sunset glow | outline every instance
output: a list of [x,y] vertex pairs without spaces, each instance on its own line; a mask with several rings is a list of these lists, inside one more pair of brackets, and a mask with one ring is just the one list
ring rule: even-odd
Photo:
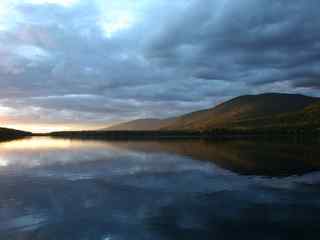
[[35,133],[46,133],[58,131],[67,131],[88,130],[92,130],[101,129],[109,125],[102,124],[104,125],[94,124],[95,125],[76,124],[72,125],[68,124],[11,124],[5,125],[7,124],[3,125],[2,126],[2,127],[11,128],[25,131],[29,131]]

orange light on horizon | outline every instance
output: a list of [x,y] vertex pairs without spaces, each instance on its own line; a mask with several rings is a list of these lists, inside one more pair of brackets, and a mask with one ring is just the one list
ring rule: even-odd
[[26,123],[26,124],[15,123],[13,124],[4,124],[0,126],[2,127],[9,128],[19,130],[26,131],[34,133],[46,133],[60,131],[69,131],[90,130],[94,130],[101,129],[109,126],[107,125],[109,124],[30,124]]
[[70,127],[59,126],[52,125],[34,124],[10,124],[2,126],[4,127],[19,130],[32,132],[35,133],[45,133],[57,131],[65,131],[70,130]]

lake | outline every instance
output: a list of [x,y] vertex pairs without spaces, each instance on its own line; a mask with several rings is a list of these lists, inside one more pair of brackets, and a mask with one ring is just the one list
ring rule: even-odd
[[243,141],[239,140],[219,141],[189,140],[153,141],[86,141],[35,137],[0,143],[0,240],[107,240],[214,239],[257,239],[261,240],[286,239],[320,239],[320,150],[318,142],[284,141]]

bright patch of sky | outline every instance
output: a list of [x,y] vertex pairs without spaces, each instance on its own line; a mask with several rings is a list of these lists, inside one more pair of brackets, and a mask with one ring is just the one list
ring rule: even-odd
[[61,5],[66,7],[71,6],[78,2],[78,0],[28,0],[25,2],[33,4],[54,4]]
[[48,53],[44,50],[42,48],[30,45],[22,45],[24,46],[19,46],[16,50],[16,54],[19,56],[29,60],[38,61],[47,59],[50,57],[49,53]]
[[101,26],[105,34],[108,38],[111,38],[116,33],[129,28],[134,22],[134,18],[130,13],[126,12],[119,12],[117,13],[112,13],[110,17],[102,17],[101,24]]
[[4,0],[4,1],[1,0],[0,3],[0,31],[6,31],[9,27],[11,24],[11,17],[12,19],[15,15],[14,6],[12,5],[10,5],[10,3]]
[[143,7],[147,7],[142,3],[145,1],[134,1],[120,0],[114,1],[116,0],[111,0],[109,1],[98,1],[97,4],[101,10],[100,13],[100,17],[99,22],[101,27],[107,38],[112,38],[115,34],[128,29],[136,24]]
[[26,4],[40,5],[43,4],[53,4],[64,7],[70,7],[74,5],[80,1],[78,0],[0,0],[0,31],[4,31],[6,30],[15,23],[21,21],[23,21],[22,17],[16,9],[19,6]]

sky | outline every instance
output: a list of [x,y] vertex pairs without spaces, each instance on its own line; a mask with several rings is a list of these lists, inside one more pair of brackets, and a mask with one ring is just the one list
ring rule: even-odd
[[276,92],[299,93],[320,97],[320,1],[316,0],[126,0],[0,0],[0,125],[39,132],[74,129],[91,129],[105,127],[115,123],[140,118],[165,118],[212,106],[227,99],[244,94],[255,94],[265,92]]

